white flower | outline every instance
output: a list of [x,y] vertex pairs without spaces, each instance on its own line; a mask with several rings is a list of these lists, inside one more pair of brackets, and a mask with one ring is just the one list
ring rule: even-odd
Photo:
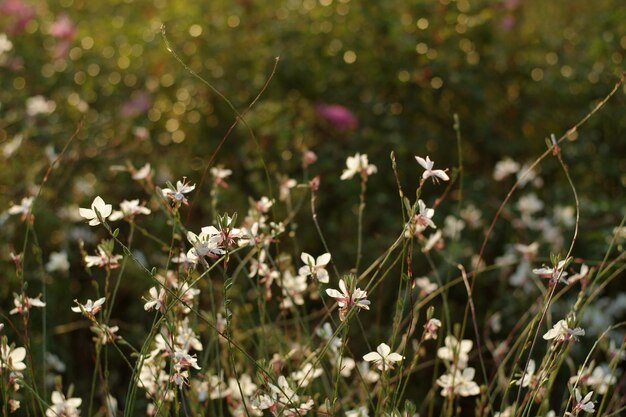
[[119,326],[113,326],[103,325],[99,325],[91,327],[92,332],[96,333],[94,339],[93,337],[94,342],[104,345],[110,343],[112,343],[116,340],[120,338],[120,336],[116,335],[116,332],[119,331]]
[[84,208],[79,208],[79,215],[88,220],[90,226],[95,226],[100,224],[100,219],[98,218],[98,214],[103,220],[110,216],[112,212],[112,204],[106,204],[103,199],[99,196],[97,196],[92,203],[90,209]]
[[522,373],[523,377],[515,382],[515,385],[524,387],[528,387],[531,383],[534,377],[536,366],[535,362],[532,358],[529,362],[525,372]]
[[304,305],[304,299],[302,294],[306,291],[307,288],[306,277],[299,275],[294,276],[288,269],[283,275],[281,280],[279,281],[284,297],[281,304],[281,308],[289,308],[293,306],[293,304],[300,305]]
[[553,339],[557,342],[564,342],[572,340],[577,341],[579,336],[584,336],[585,334],[584,329],[578,327],[573,329],[569,327],[565,320],[559,320],[548,332],[543,335],[543,340],[549,340]]
[[616,380],[617,380],[616,376],[611,374],[605,366],[596,366],[591,375],[585,380],[585,384],[593,388],[598,392],[598,394],[604,395],[608,390],[609,386],[615,384]]
[[555,283],[562,280],[566,283],[568,282],[563,279],[569,274],[563,270],[567,264],[569,260],[567,259],[558,262],[557,266],[553,267],[545,267],[533,269],[532,272],[542,278],[551,280],[551,283]]
[[478,395],[480,392],[480,388],[473,380],[475,373],[474,368],[468,367],[461,372],[458,368],[454,368],[453,373],[442,375],[436,382],[442,389],[441,394],[444,398],[452,394],[457,394],[463,397]]
[[22,295],[14,294],[14,302],[15,308],[10,310],[9,314],[23,314],[29,311],[33,307],[37,307],[42,308],[46,306],[45,302],[40,299],[41,295],[40,295],[35,298],[31,298],[24,294]]
[[442,324],[440,320],[435,318],[431,318],[423,327],[424,327],[424,340],[426,340],[437,339],[438,335],[437,332],[441,326]]
[[0,33],[0,56],[1,56],[6,52],[10,51],[13,47],[12,43],[8,38],[5,33]]
[[151,167],[149,163],[146,163],[143,167],[136,171],[132,173],[132,179],[137,181],[147,179],[151,174]]
[[55,110],[56,106],[55,102],[51,100],[47,100],[44,96],[39,95],[28,98],[26,101],[26,113],[30,116],[35,116],[41,114],[50,114]]
[[426,160],[418,156],[415,156],[415,158],[420,165],[425,169],[424,173],[422,175],[422,180],[425,180],[432,176],[434,182],[437,182],[438,178],[444,181],[448,181],[449,177],[444,170],[433,170],[434,162],[430,160],[429,156],[426,156]]
[[368,362],[371,362],[378,367],[382,371],[393,369],[393,363],[402,361],[405,358],[399,354],[395,352],[391,352],[391,348],[385,343],[381,343],[377,348],[376,352],[371,352],[363,356],[363,359]]
[[462,340],[460,343],[454,336],[450,335],[444,339],[444,347],[439,348],[437,352],[437,356],[446,362],[455,364],[455,368],[462,369],[466,367],[469,359],[468,355],[473,346],[473,340]]
[[304,276],[308,276],[310,275],[316,278],[320,282],[325,283],[329,283],[329,275],[325,267],[330,261],[331,257],[330,253],[324,253],[315,259],[309,254],[304,251],[301,255],[301,260],[306,264],[300,268],[298,274]]
[[296,371],[291,374],[293,380],[299,383],[298,386],[302,387],[306,387],[315,379],[320,376],[323,372],[322,368],[315,367],[310,363],[305,363],[301,369]]
[[104,268],[115,269],[119,267],[119,261],[124,257],[121,255],[114,255],[107,252],[100,244],[97,249],[97,255],[86,255],[84,259],[86,267],[90,268],[94,266]]
[[580,410],[589,413],[595,413],[595,406],[593,402],[591,402],[591,398],[593,394],[593,391],[591,391],[583,398],[578,388],[576,388],[575,393],[576,403],[573,409],[571,414],[575,416],[579,414]]
[[7,159],[11,157],[20,147],[23,141],[23,135],[17,134],[14,138],[10,140],[5,142],[1,152],[3,156]]
[[10,371],[16,371],[18,372],[26,369],[25,363],[23,362],[26,356],[26,349],[23,347],[12,348],[7,345],[2,345],[0,348],[0,369],[6,368]]
[[361,406],[356,409],[349,410],[345,412],[345,417],[369,417],[369,411],[367,407],[365,406]]
[[433,292],[438,289],[438,284],[436,283],[431,282],[429,278],[427,277],[420,277],[415,280],[415,285],[420,288],[420,296],[423,297]]
[[420,233],[424,231],[428,226],[436,230],[436,226],[432,220],[431,220],[435,213],[434,209],[426,207],[425,203],[420,199],[418,202],[418,208],[419,212],[413,217],[413,223],[415,226],[415,232]]
[[46,417],[78,417],[80,413],[78,409],[82,403],[82,400],[79,398],[72,398],[66,399],[64,395],[60,392],[54,391],[51,396],[52,400],[52,405],[47,409],[46,413]]
[[144,305],[144,310],[149,311],[153,309],[160,310],[162,313],[164,310],[165,291],[162,287],[159,293],[156,287],[152,287],[149,291],[150,297],[145,299],[146,303]]
[[174,367],[178,370],[185,368],[192,367],[195,369],[199,370],[201,369],[197,363],[197,359],[196,355],[191,355],[184,349],[175,348],[174,357]]
[[443,235],[453,240],[457,240],[459,237],[462,231],[465,227],[465,223],[462,219],[458,219],[452,215],[448,215],[444,220],[445,225],[444,226]]
[[90,299],[88,299],[86,304],[81,304],[76,300],[73,301],[78,305],[70,308],[72,311],[78,313],[86,313],[91,315],[95,315],[101,310],[106,298],[102,297],[94,302]]
[[344,320],[349,310],[354,306],[362,309],[369,310],[370,301],[367,298],[367,292],[357,288],[351,294],[343,279],[340,279],[339,284],[340,292],[335,289],[326,289],[327,295],[336,299],[339,307],[339,312],[341,321]]
[[201,258],[208,256],[212,258],[216,258],[224,254],[224,250],[219,247],[218,237],[214,234],[209,232],[208,228],[202,228],[201,233],[197,235],[190,231],[187,232],[187,240],[194,246],[187,254],[188,258],[198,257]]
[[195,188],[195,184],[193,185],[187,183],[185,178],[183,178],[183,181],[177,181],[176,185],[176,189],[165,188],[161,190],[162,194],[165,198],[168,198],[177,205],[183,204],[187,205],[188,201],[184,195],[194,190]]
[[590,269],[587,265],[583,263],[580,268],[580,272],[571,276],[567,279],[567,283],[571,285],[572,284],[576,282],[586,278],[589,273]]
[[132,219],[136,216],[140,214],[147,215],[151,213],[151,210],[144,206],[140,205],[140,199],[130,200],[132,201],[125,200],[120,203],[120,211],[115,211],[110,215],[109,220],[114,222],[123,218]]
[[497,162],[494,168],[493,176],[494,180],[499,181],[503,180],[506,177],[519,171],[521,165],[510,158],[506,158],[498,162]]
[[27,216],[31,209],[34,197],[24,197],[19,205],[12,205],[7,212],[11,215],[21,214],[23,219]]
[[67,253],[62,251],[63,252],[54,252],[50,253],[50,256],[45,268],[47,272],[52,272],[57,271],[66,272],[70,269],[70,264],[68,258]]
[[340,178],[342,180],[351,179],[354,175],[359,174],[364,177],[371,175],[377,172],[377,168],[374,164],[369,164],[368,160],[368,156],[365,154],[356,153],[353,157],[347,157],[346,164],[347,168],[343,172]]

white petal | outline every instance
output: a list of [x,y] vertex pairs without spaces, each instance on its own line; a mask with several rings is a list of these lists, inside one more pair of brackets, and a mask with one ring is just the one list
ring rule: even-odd
[[341,293],[338,291],[334,289],[326,289],[326,293],[331,297],[336,298],[344,298],[345,296]]
[[96,216],[93,210],[85,208],[79,208],[79,215],[84,218],[88,219],[92,219]]
[[317,258],[316,263],[317,266],[322,266],[327,265],[330,261],[331,257],[330,253],[324,253]]
[[343,279],[340,279],[339,284],[340,290],[343,292],[344,296],[349,296],[349,292],[348,292],[347,288]]
[[317,273],[317,277],[318,281],[324,283],[328,283],[329,281],[329,275],[327,271],[326,270],[322,270]]
[[308,266],[314,266],[315,264],[315,260],[310,254],[303,252],[301,255],[301,259],[304,264]]
[[415,158],[417,161],[423,168],[428,169],[429,169],[428,166],[427,161],[422,158],[418,156],[415,156]]
[[381,343],[377,348],[377,352],[383,357],[387,357],[391,351],[390,347],[385,343]]
[[398,362],[403,360],[404,358],[400,354],[393,352],[389,354],[386,359],[391,362]]
[[363,356],[363,359],[366,361],[370,362],[374,361],[378,361],[382,359],[379,353],[377,352],[371,352]]

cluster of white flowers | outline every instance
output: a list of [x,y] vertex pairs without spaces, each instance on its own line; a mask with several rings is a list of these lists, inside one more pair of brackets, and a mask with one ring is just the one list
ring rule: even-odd
[[441,395],[445,397],[454,395],[458,395],[464,397],[478,395],[480,392],[480,388],[477,383],[473,381],[475,374],[474,368],[468,367],[469,355],[474,343],[470,340],[459,340],[449,334],[444,340],[444,346],[438,349],[437,354],[438,358],[442,359],[448,366],[448,373],[441,376],[437,379],[436,383],[442,388]]

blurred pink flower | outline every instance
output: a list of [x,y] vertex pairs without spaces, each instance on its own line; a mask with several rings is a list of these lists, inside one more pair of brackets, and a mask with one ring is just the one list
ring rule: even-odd
[[58,39],[71,41],[75,37],[76,28],[75,26],[66,14],[61,14],[57,19],[51,26],[49,32],[52,36]]
[[316,109],[318,115],[329,123],[338,130],[344,130],[355,129],[358,125],[358,121],[355,115],[347,108],[341,105],[333,104],[319,104]]
[[138,92],[134,94],[129,100],[122,104],[120,112],[123,117],[129,118],[133,118],[148,111],[152,107],[152,102],[149,94],[142,92]]
[[0,15],[11,16],[14,24],[10,27],[9,32],[13,33],[22,32],[28,23],[35,15],[34,8],[26,3],[22,0],[7,0],[0,2]]

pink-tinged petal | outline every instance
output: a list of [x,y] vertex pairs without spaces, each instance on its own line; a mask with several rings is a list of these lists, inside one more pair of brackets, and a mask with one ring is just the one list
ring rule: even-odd
[[319,282],[324,283],[328,283],[329,281],[329,275],[327,271],[326,270],[322,270],[317,273],[317,278]]

